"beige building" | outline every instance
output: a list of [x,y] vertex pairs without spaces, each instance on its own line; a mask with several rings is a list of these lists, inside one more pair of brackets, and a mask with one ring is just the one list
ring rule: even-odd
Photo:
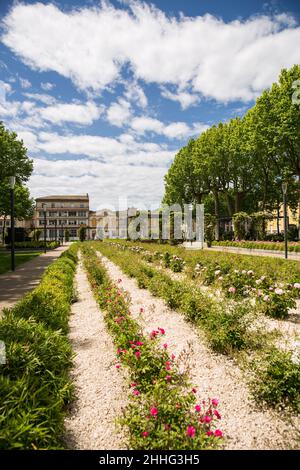
[[44,230],[45,222],[45,214],[46,216],[46,236],[47,240],[52,240],[61,238],[65,235],[65,231],[68,230],[70,241],[79,239],[79,230],[81,226],[87,227],[87,235],[89,238],[89,219],[90,215],[89,204],[89,197],[87,193],[86,195],[57,195],[41,197],[36,199],[36,208],[33,221],[35,228]]
[[[284,232],[284,216],[283,205],[281,205],[279,213],[279,218],[277,221],[277,215],[278,214],[274,213],[274,219],[268,220],[267,223],[266,228],[266,232],[270,234],[277,234],[278,230],[280,233]],[[289,208],[288,207],[287,213],[288,223],[288,227],[293,226],[298,227],[299,221],[299,214],[297,210],[293,211]]]
[[133,217],[135,217],[137,213],[137,208],[129,208],[128,210],[120,211],[115,211],[108,209],[102,209],[96,212],[97,234],[97,239],[108,238],[127,238],[127,225]]

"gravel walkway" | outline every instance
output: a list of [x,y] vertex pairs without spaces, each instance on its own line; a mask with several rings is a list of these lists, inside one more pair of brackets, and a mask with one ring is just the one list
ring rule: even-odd
[[[209,350],[199,330],[185,320],[183,316],[177,312],[169,309],[162,300],[155,297],[147,290],[138,288],[135,280],[128,277],[113,263],[106,258],[101,257],[113,281],[122,278],[122,286],[130,294],[132,302],[132,314],[136,317],[147,332],[160,326],[166,329],[166,334],[162,341],[167,343],[171,352],[185,359],[189,358],[190,374],[193,382],[198,388],[198,395],[199,401],[208,397],[220,399],[219,409],[222,415],[220,426],[226,437],[225,449],[280,449],[299,448],[299,435],[300,427],[298,418],[294,420],[294,424],[289,423],[270,410],[259,410],[250,396],[249,391],[244,381],[240,370],[233,361],[221,355],[217,355]],[[144,312],[140,314],[140,307],[144,307]]]
[[96,449],[100,450],[125,449],[124,442],[124,436],[116,429],[115,418],[120,415],[121,409],[126,404],[127,388],[121,375],[115,367],[115,354],[112,340],[106,329],[102,315],[95,300],[86,275],[81,263],[79,263],[76,278],[78,301],[72,305],[72,314],[70,320],[70,332],[69,337],[76,355],[71,375],[76,391],[76,398],[71,407],[69,415],[65,420],[65,439],[67,447],[71,449]]

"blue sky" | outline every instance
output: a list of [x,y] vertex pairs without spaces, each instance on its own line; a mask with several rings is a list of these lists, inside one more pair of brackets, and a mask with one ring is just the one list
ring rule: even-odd
[[116,206],[119,197],[128,199],[128,204],[142,207],[158,206],[163,194],[163,178],[177,151],[192,137],[196,137],[209,126],[245,113],[260,93],[277,79],[280,69],[300,62],[300,2],[294,0],[262,1],[181,0],[144,2],[136,1],[113,1],[109,2],[69,0],[16,2],[0,0],[0,119],[23,139],[35,164],[35,171],[28,184],[33,196],[89,192],[92,209]]

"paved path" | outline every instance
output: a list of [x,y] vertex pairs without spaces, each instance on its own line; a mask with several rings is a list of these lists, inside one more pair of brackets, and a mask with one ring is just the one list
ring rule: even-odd
[[22,264],[16,268],[15,272],[10,271],[0,275],[0,311],[5,307],[11,307],[29,291],[35,288],[40,281],[41,278],[46,267],[59,257],[63,251],[67,249],[69,245],[64,245],[54,250],[48,251],[45,255],[44,253],[29,261]]
[[[279,258],[284,259],[284,251],[277,251],[257,249],[251,249],[235,247],[213,246],[204,250],[209,251],[218,251],[232,253],[241,254],[245,254],[255,256],[259,256]],[[300,253],[290,252],[288,254],[288,259],[293,260],[300,261]]]

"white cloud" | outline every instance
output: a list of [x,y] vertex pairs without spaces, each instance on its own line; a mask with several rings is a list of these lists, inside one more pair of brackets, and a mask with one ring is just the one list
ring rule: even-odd
[[114,103],[108,108],[107,113],[107,119],[110,123],[111,124],[120,127],[127,123],[127,122],[131,116],[130,103],[127,101],[121,98],[116,102]]
[[166,170],[165,167],[150,167],[146,168],[142,166],[117,166],[93,160],[88,161],[84,159],[74,160],[47,160],[37,157],[34,161],[34,173],[30,180],[29,184],[32,195],[36,197],[43,195],[58,194],[70,194],[74,193],[74,177],[76,177],[76,193],[86,193],[88,188],[91,207],[95,209],[111,206],[118,210],[118,197],[127,198],[129,205],[144,206],[145,201],[151,202],[158,207],[163,193],[163,176]]
[[[300,62],[300,50],[296,46],[300,41],[300,29],[290,15],[284,14],[273,16],[256,16],[246,20],[237,20],[227,23],[210,15],[194,17],[168,17],[161,11],[144,2],[129,2],[128,8],[118,9],[104,1],[101,7],[76,9],[65,13],[53,4],[28,4],[16,3],[4,19],[4,33],[2,37],[4,44],[21,57],[26,64],[39,71],[54,71],[72,80],[79,88],[97,90],[110,86],[121,77],[123,66],[128,65],[134,74],[135,79],[166,85],[174,85],[190,93],[198,93],[224,102],[237,99],[248,101],[252,99],[264,88],[276,80],[280,69]],[[179,92],[178,97],[185,107],[190,98]]]
[[38,111],[42,118],[53,123],[57,124],[61,124],[65,122],[70,122],[74,123],[87,125],[91,124],[98,119],[103,111],[103,107],[98,107],[92,102],[88,102],[87,104],[65,103],[61,103],[55,104],[51,106],[41,108],[40,107]]
[[163,97],[173,101],[181,103],[180,104],[182,109],[184,110],[193,105],[197,104],[200,100],[200,99],[199,95],[194,94],[184,91],[180,91],[176,93],[174,93],[170,91],[165,88],[162,88],[161,94]]
[[56,99],[52,96],[48,94],[31,93],[25,92],[27,93],[23,93],[23,95],[30,99],[41,102],[48,105],[52,105],[52,104],[56,103]]
[[49,91],[53,89],[55,86],[55,84],[48,82],[42,82],[41,84],[41,88],[45,91]]
[[127,89],[125,93],[125,97],[130,101],[132,101],[142,108],[146,108],[148,104],[148,100],[142,87],[140,86],[136,83],[128,83],[127,85]]
[[160,120],[148,117],[139,117],[133,119],[130,125],[133,131],[134,131],[138,134],[145,134],[146,132],[150,132],[165,136],[170,139],[184,139],[192,136],[196,136],[209,127],[205,124],[201,123],[194,123],[191,128],[190,126],[183,122],[175,122],[167,125],[160,121]]
[[30,81],[28,79],[24,79],[20,77],[19,79],[21,87],[21,88],[26,89],[30,88],[32,86]]

